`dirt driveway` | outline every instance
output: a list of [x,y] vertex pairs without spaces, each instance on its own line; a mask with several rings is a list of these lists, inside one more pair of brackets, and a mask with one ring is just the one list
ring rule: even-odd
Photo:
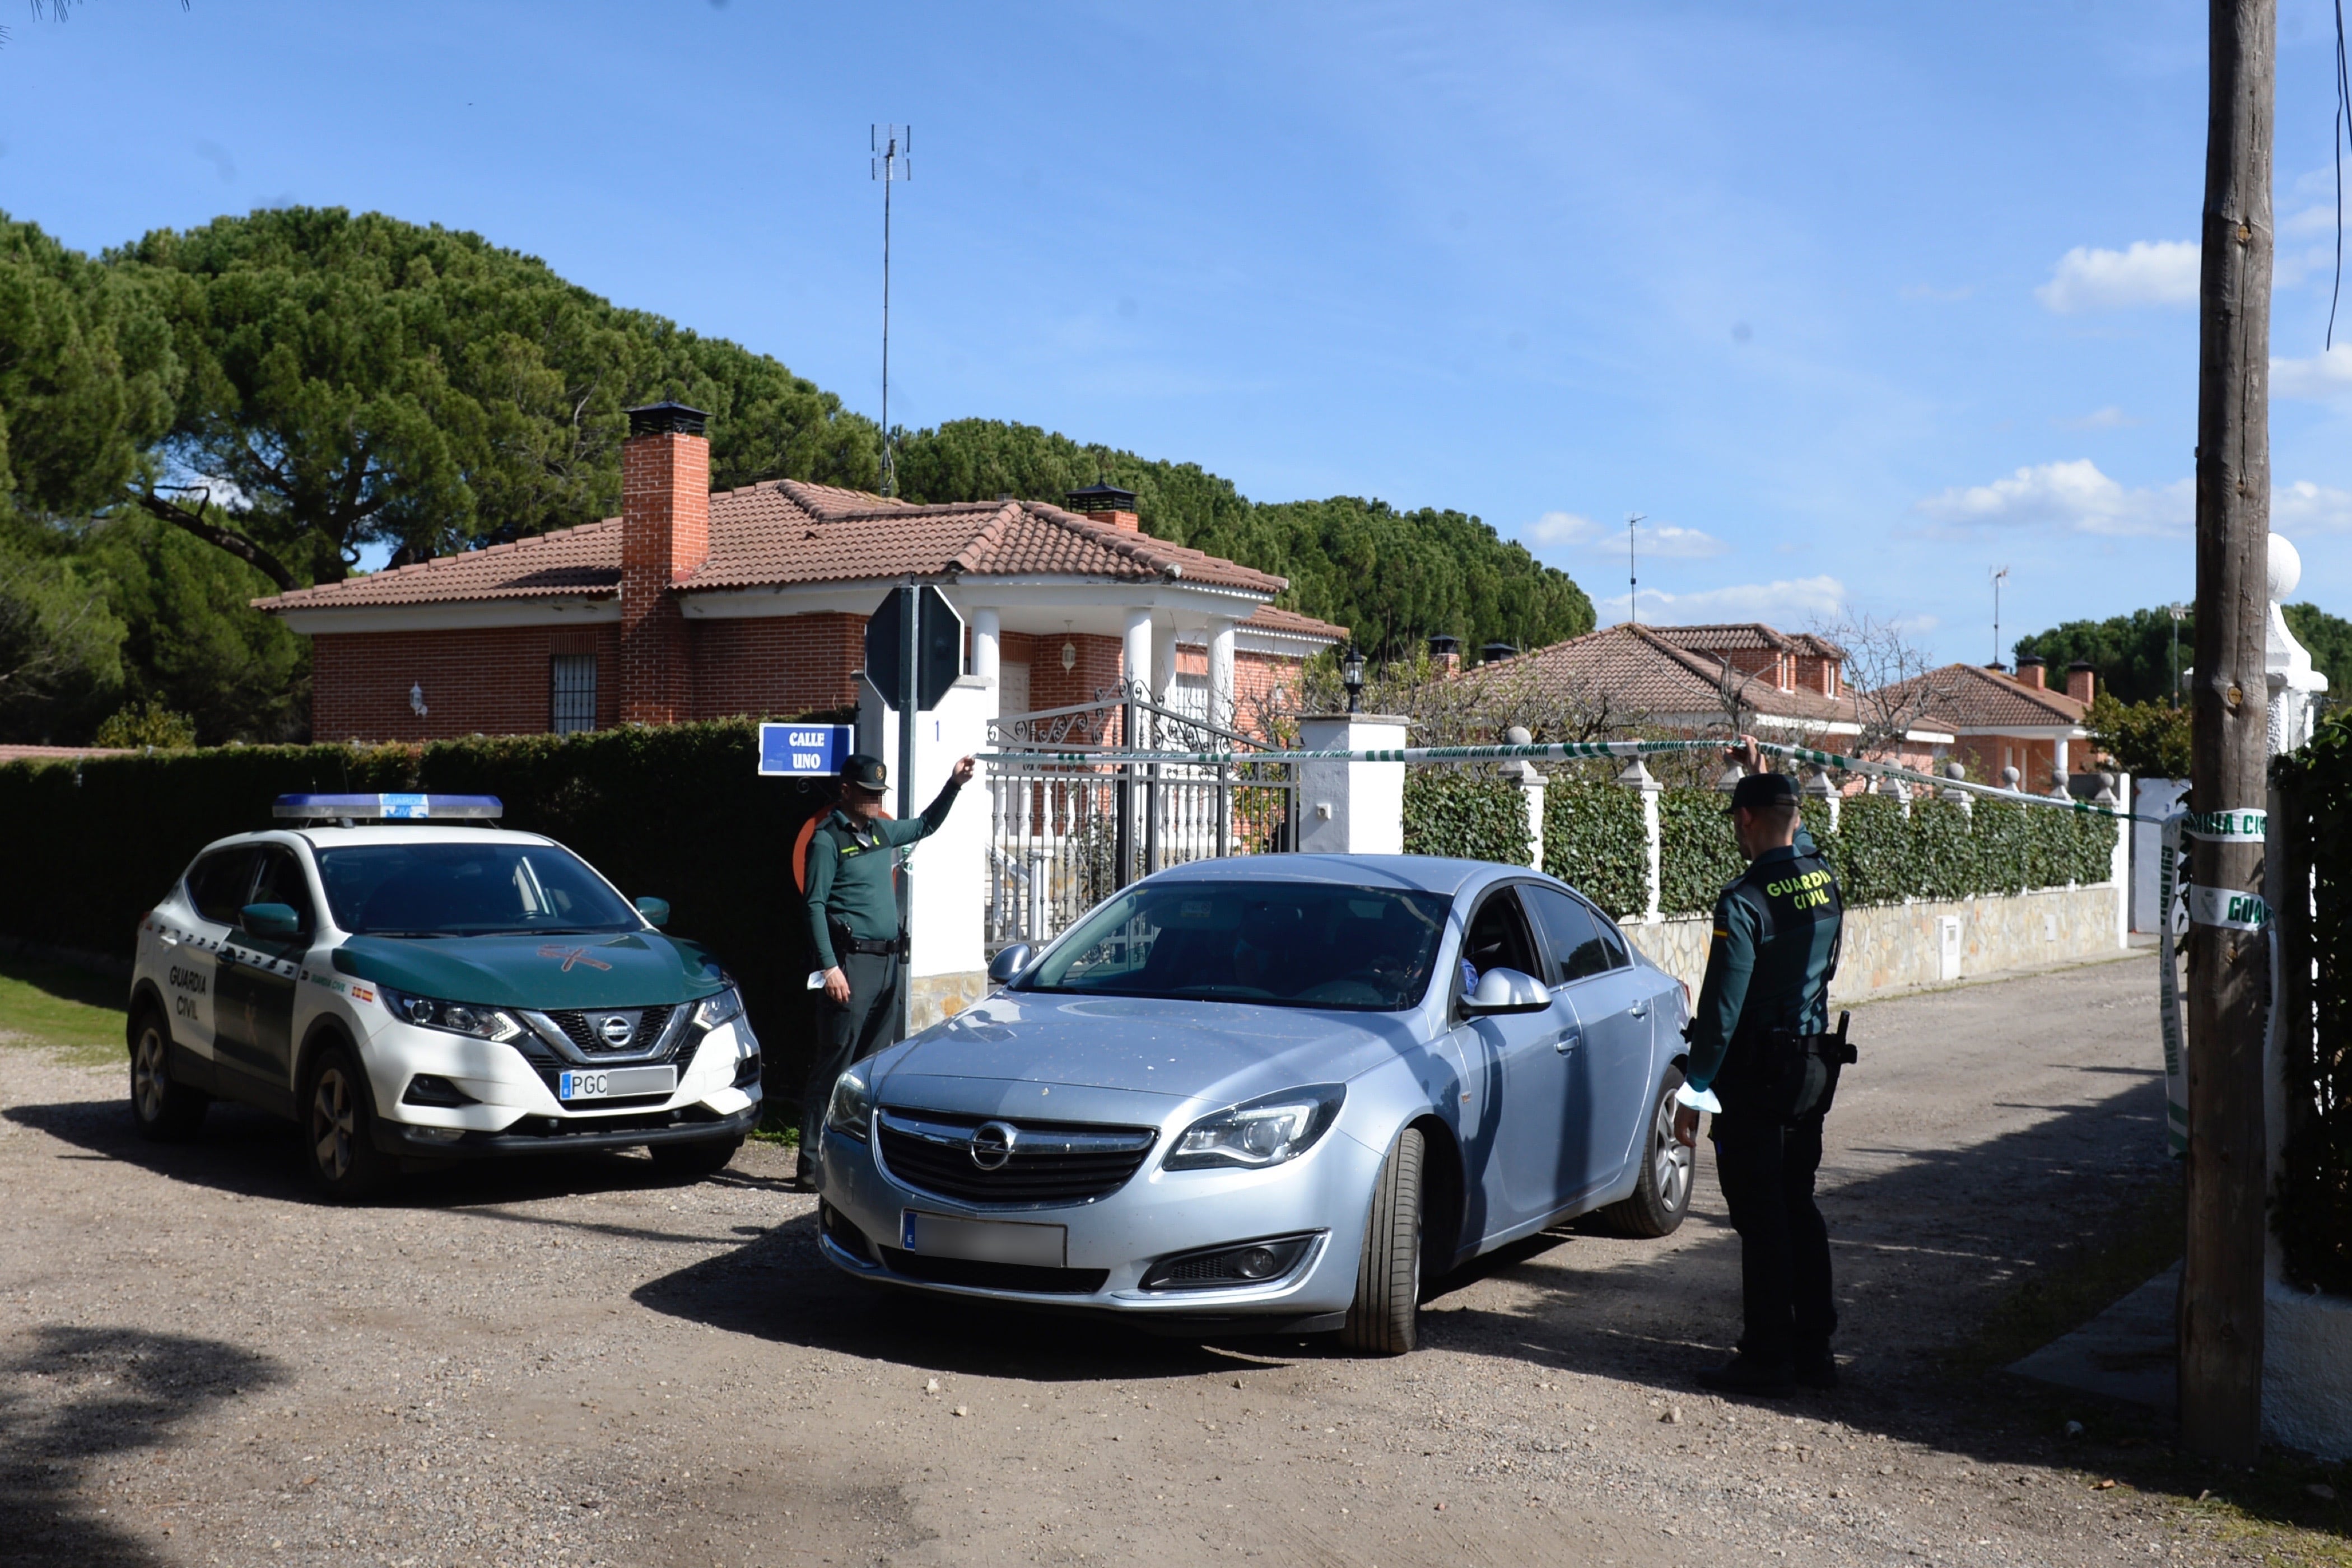
[[2159,1497],[2089,1487],[2055,1411],[2012,1391],[1949,1384],[1938,1358],[2023,1278],[2060,1263],[2135,1193],[2165,1177],[2150,963],[2134,960],[1877,1004],[1856,1015],[1864,1058],[1834,1115],[1824,1181],[1846,1315],[1847,1392],[1776,1406],[1723,1404],[1686,1384],[1736,1333],[1736,1247],[1707,1173],[1694,1219],[1666,1244],[1546,1236],[1453,1285],[1431,1306],[1424,1351],[1399,1361],[1349,1361],[1321,1341],[1169,1342],[1112,1327],[870,1293],[817,1261],[808,1199],[784,1191],[788,1155],[754,1146],[719,1180],[670,1187],[626,1155],[416,1180],[394,1206],[341,1212],[305,1199],[290,1132],[218,1108],[197,1144],[157,1150],[131,1138],[118,1074],[19,1047],[0,1053],[0,1562],[58,1563],[1005,1563],[1261,1559],[1273,1563],[2099,1563],[2221,1558],[2222,1547]]

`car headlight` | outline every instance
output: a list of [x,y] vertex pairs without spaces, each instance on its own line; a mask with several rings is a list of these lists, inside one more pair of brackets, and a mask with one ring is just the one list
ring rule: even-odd
[[705,1031],[713,1030],[740,1018],[745,1009],[739,989],[730,986],[721,991],[703,999],[698,1006],[692,1021]]
[[859,1073],[853,1068],[842,1073],[835,1082],[825,1114],[825,1125],[828,1130],[862,1142],[866,1139],[872,1113],[872,1102],[868,1087]]
[[410,1024],[499,1042],[519,1039],[525,1031],[520,1022],[506,1010],[491,1007],[443,1000],[404,993],[379,987],[380,998],[395,1018]]
[[1344,1084],[1308,1085],[1241,1103],[1195,1122],[1176,1140],[1162,1167],[1176,1170],[1227,1166],[1259,1169],[1293,1160],[1311,1147],[1335,1121],[1345,1097]]

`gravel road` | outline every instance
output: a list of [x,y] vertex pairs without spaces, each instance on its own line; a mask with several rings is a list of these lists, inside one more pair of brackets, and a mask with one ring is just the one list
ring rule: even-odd
[[1696,1214],[1667,1243],[1632,1243],[1567,1230],[1521,1246],[1447,1287],[1430,1307],[1423,1351],[1398,1361],[1350,1361],[1322,1341],[1166,1341],[1083,1320],[1010,1314],[867,1291],[817,1261],[808,1199],[785,1191],[789,1155],[753,1145],[717,1180],[664,1186],[645,1158],[613,1155],[415,1179],[393,1205],[346,1212],[305,1198],[290,1131],[218,1107],[196,1144],[156,1149],[132,1137],[120,1075],[22,1046],[0,1051],[0,1563],[1059,1563],[1256,1558],[1285,1563],[1802,1562],[2072,1564],[2222,1559],[2225,1549],[2162,1498],[2093,1487],[2047,1403],[2018,1387],[1952,1386],[1937,1359],[2021,1279],[2058,1260],[2164,1168],[2151,963],[2133,960],[1988,984],[1858,1009],[1863,1061],[1840,1095],[1823,1177],[1845,1308],[1846,1391],[1775,1406],[1719,1402],[1686,1383],[1737,1334],[1737,1250],[1704,1158]]

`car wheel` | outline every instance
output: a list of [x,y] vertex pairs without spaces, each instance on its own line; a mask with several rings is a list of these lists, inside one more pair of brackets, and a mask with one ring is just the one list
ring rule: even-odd
[[1685,1081],[1680,1070],[1670,1068],[1659,1091],[1638,1152],[1642,1163],[1634,1191],[1624,1199],[1600,1211],[1603,1223],[1617,1235],[1639,1239],[1659,1239],[1675,1232],[1686,1215],[1691,1199],[1696,1152],[1675,1140],[1673,1127],[1676,1109],[1675,1093]]
[[1362,1354],[1394,1355],[1410,1352],[1416,1344],[1422,1276],[1422,1236],[1423,1134],[1410,1126],[1400,1134],[1381,1169],[1373,1197],[1360,1258],[1355,1297],[1339,1334],[1343,1348]]
[[300,1103],[305,1144],[313,1181],[327,1197],[337,1201],[359,1201],[383,1191],[394,1173],[393,1162],[373,1143],[373,1116],[365,1083],[351,1049],[339,1041],[322,1046],[314,1054]]
[[694,1181],[711,1176],[727,1167],[741,1145],[740,1137],[702,1142],[650,1145],[648,1151],[657,1170],[666,1176],[681,1181]]
[[208,1096],[172,1079],[170,1069],[170,1037],[162,1015],[151,1009],[142,1011],[135,1026],[131,1051],[130,1073],[131,1101],[137,1130],[143,1138],[157,1142],[182,1141],[195,1134],[208,1105]]

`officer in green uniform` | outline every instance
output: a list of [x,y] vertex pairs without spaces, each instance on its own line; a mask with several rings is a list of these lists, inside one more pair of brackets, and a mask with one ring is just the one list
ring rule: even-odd
[[1836,1385],[1830,1340],[1836,1324],[1826,1227],[1813,1198],[1825,1115],[1845,1051],[1843,1035],[1827,1035],[1827,985],[1835,971],[1843,919],[1842,897],[1832,872],[1800,821],[1796,786],[1788,774],[1754,774],[1738,780],[1728,812],[1748,872],[1724,890],[1716,907],[1710,954],[1687,1039],[1691,1049],[1674,1132],[1680,1142],[1695,1145],[1700,1110],[1712,1111],[1718,1182],[1742,1247],[1744,1331],[1732,1363],[1699,1374],[1698,1382],[1717,1391],[1774,1396]]
[[859,753],[845,760],[841,802],[811,837],[806,869],[806,905],[810,938],[822,976],[823,996],[816,1008],[816,1051],[802,1098],[802,1150],[797,1184],[805,1191],[814,1187],[813,1149],[835,1081],[847,1067],[897,1041],[904,940],[893,877],[894,851],[929,837],[945,821],[961,788],[972,778],[976,760],[968,755],[958,761],[939,795],[914,821],[893,821],[886,815],[887,767],[874,756]]

